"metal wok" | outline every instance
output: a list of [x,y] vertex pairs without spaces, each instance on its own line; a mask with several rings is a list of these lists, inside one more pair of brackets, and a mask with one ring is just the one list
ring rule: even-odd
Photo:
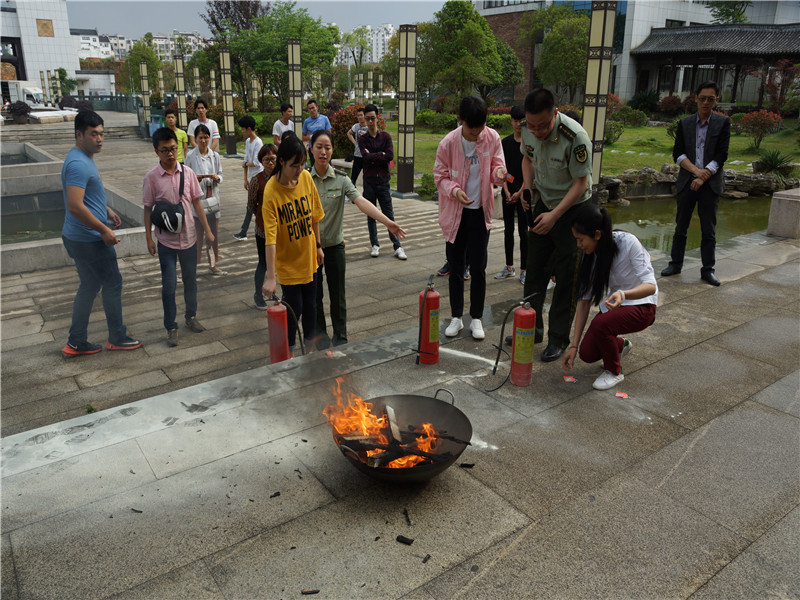
[[[383,414],[387,405],[393,407],[398,428],[402,431],[419,430],[423,422],[430,422],[440,435],[435,452],[437,459],[432,463],[427,461],[408,468],[373,467],[363,462],[354,451],[347,446],[347,442],[338,440],[334,432],[334,438],[343,454],[357,469],[370,476],[388,482],[403,483],[424,481],[440,473],[453,464],[467,446],[472,436],[472,428],[469,420],[463,412],[454,406],[454,396],[449,390],[439,389],[433,397],[410,395],[393,395],[380,397],[369,400],[373,405],[373,414]],[[443,391],[451,395],[450,404],[435,397]]]

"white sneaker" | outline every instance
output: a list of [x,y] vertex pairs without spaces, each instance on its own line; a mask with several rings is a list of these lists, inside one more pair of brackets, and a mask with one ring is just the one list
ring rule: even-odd
[[371,257],[378,257],[380,253],[380,249],[378,245],[373,245],[370,253]]
[[625,356],[631,351],[632,347],[632,342],[628,339],[623,337],[624,341],[624,345],[622,350],[620,354],[620,358],[624,357]]
[[472,319],[470,326],[471,333],[473,338],[477,340],[481,340],[485,338],[485,333],[483,329],[481,319]]
[[457,335],[463,328],[463,322],[461,318],[457,318],[453,317],[449,325],[444,332],[447,337],[453,337]]
[[607,390],[615,386],[625,379],[622,372],[618,375],[613,375],[609,370],[604,370],[602,374],[593,382],[593,387],[598,390]]
[[402,247],[398,247],[396,251],[394,252],[394,256],[400,260],[407,260],[407,256],[403,248]]

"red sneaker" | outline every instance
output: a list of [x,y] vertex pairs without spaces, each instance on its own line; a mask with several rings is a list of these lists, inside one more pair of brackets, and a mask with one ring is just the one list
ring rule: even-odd
[[86,342],[80,342],[76,343],[67,343],[61,352],[65,358],[71,358],[82,355],[87,355],[99,353],[102,349],[102,345],[93,344]]

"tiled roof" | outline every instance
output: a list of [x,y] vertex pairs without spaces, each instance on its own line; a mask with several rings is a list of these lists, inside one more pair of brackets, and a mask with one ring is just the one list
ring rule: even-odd
[[674,28],[654,28],[646,40],[639,46],[631,51],[631,55],[637,56],[712,53],[752,56],[779,56],[789,58],[800,57],[800,23],[783,25],[760,25],[750,24],[694,26]]

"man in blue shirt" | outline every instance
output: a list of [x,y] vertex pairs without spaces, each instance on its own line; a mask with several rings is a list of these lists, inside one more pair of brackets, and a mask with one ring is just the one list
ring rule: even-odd
[[72,321],[67,342],[61,353],[68,359],[80,355],[100,353],[102,346],[88,342],[87,335],[88,323],[95,297],[101,289],[108,330],[108,340],[105,347],[109,350],[130,350],[142,347],[144,343],[128,336],[122,317],[121,299],[122,277],[119,271],[114,246],[120,241],[107,223],[110,219],[115,229],[121,225],[121,219],[107,204],[103,184],[92,156],[102,150],[104,130],[102,117],[92,111],[80,111],[75,119],[75,147],[70,150],[63,164],[61,176],[66,212],[61,238],[70,257],[74,260],[81,281],[74,300]]
[[312,134],[318,130],[323,129],[331,132],[332,128],[331,124],[327,116],[320,114],[317,104],[316,99],[310,99],[307,104],[307,108],[310,114],[310,116],[304,120],[302,128],[302,138],[303,142],[307,147]]

